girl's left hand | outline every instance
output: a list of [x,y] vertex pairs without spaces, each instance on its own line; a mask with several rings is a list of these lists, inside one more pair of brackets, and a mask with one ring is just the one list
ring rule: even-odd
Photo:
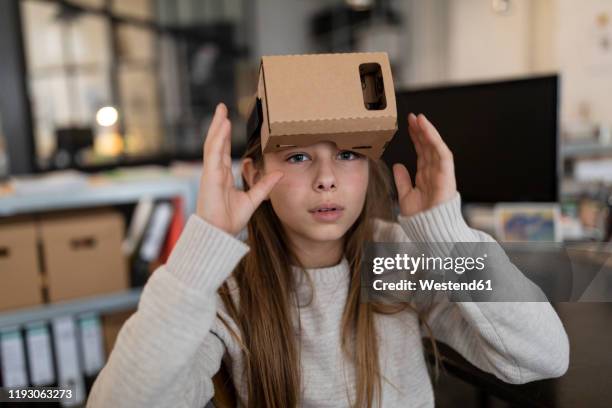
[[436,129],[422,113],[417,116],[411,113],[408,117],[410,136],[415,146],[417,158],[416,184],[413,188],[412,180],[408,171],[404,165],[397,163],[393,165],[394,178],[398,193],[398,197],[401,214],[405,216],[410,216],[426,210],[453,198],[456,192],[456,181],[454,171],[453,154],[444,142]]

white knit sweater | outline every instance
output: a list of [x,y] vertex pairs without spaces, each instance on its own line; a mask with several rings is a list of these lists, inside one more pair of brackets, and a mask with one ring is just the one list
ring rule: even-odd
[[[107,363],[96,380],[87,403],[87,407],[204,407],[213,395],[212,377],[219,369],[222,359],[228,363],[240,398],[247,399],[241,351],[223,323],[216,316],[217,311],[230,321],[216,292],[249,249],[246,244],[193,215],[189,220],[167,264],[159,267],[152,275],[144,288],[137,310],[123,326]],[[437,304],[430,315],[429,323],[436,338],[450,345],[473,364],[507,382],[520,383],[562,375],[567,369],[569,357],[568,337],[554,309],[547,302],[519,303],[442,303]],[[344,358],[340,347],[341,317],[347,294],[349,269],[347,260],[343,259],[339,264],[331,267],[309,270],[316,291],[312,304],[300,309],[301,329],[301,407],[347,407],[347,395],[354,400],[355,388],[352,366]],[[407,311],[391,316],[377,315],[376,325],[379,336],[379,359],[383,377],[383,407],[434,407],[434,397],[422,347],[422,331],[414,314]],[[377,239],[386,241],[441,242],[475,242],[494,241],[492,237],[480,231],[469,228],[462,217],[460,209],[461,198],[458,192],[452,200],[410,217],[399,216],[398,223],[378,222]],[[517,279],[527,279],[511,264]],[[307,287],[299,286],[299,294]],[[295,268],[294,273],[304,273]]]

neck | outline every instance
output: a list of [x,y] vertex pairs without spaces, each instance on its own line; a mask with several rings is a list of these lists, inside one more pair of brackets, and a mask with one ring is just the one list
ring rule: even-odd
[[298,258],[303,267],[307,269],[330,267],[336,265],[341,261],[343,254],[343,238],[332,241],[314,241],[306,239],[302,237],[292,237],[291,241],[294,252]]

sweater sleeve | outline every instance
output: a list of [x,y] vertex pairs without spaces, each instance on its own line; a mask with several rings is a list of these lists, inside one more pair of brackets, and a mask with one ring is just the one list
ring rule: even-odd
[[461,213],[461,197],[458,192],[452,199],[428,210],[409,217],[399,215],[398,220],[409,241],[418,242],[490,242],[496,244],[493,253],[496,269],[495,273],[501,275],[503,281],[521,290],[530,291],[529,299],[545,299],[538,302],[450,302],[447,295],[437,292],[435,302],[427,315],[427,320],[435,337],[454,348],[473,364],[483,370],[491,373],[505,382],[520,384],[540,379],[558,377],[566,373],[569,362],[569,340],[560,319],[539,288],[523,275],[509,259],[499,244],[489,234],[470,228],[465,222]]
[[193,214],[189,219],[167,263],[156,269],[145,285],[136,311],[121,328],[114,347],[106,364],[96,379],[87,402],[87,407],[202,407],[212,398],[214,391],[211,379],[218,370],[225,350],[224,344],[211,329],[215,321],[217,306],[216,291],[249,249],[247,245]]

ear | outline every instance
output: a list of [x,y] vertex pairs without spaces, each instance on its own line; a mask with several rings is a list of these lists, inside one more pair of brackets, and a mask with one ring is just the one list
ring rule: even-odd
[[260,177],[260,170],[256,168],[252,159],[248,157],[243,159],[241,163],[241,169],[242,175],[247,183],[249,188],[252,188],[257,181]]

